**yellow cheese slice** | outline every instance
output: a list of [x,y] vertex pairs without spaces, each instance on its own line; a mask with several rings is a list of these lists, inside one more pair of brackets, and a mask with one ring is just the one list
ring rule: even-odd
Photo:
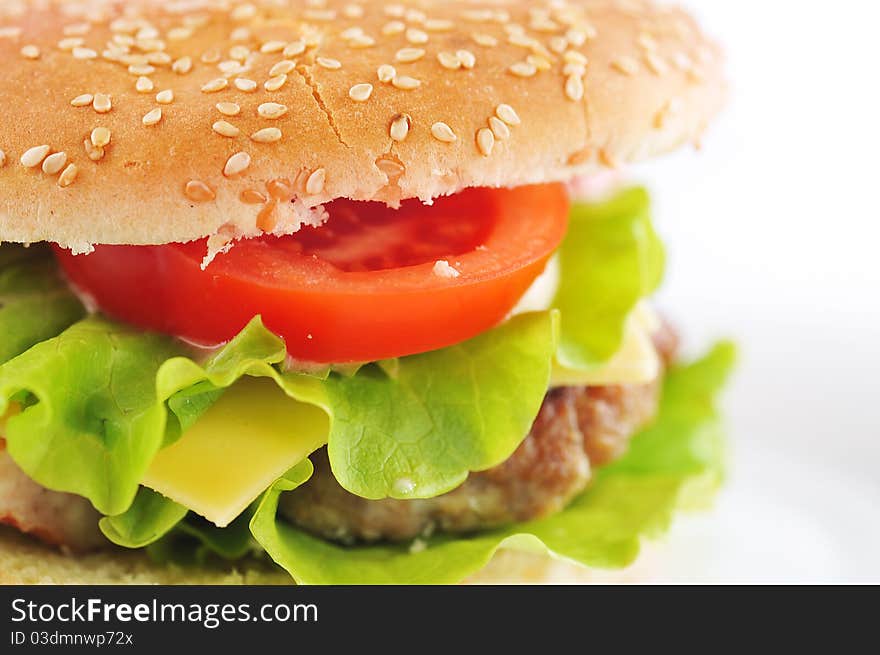
[[551,386],[599,386],[629,384],[644,384],[654,381],[660,373],[661,367],[660,359],[653,344],[652,336],[659,327],[659,319],[651,308],[645,303],[640,303],[628,318],[621,348],[608,362],[601,367],[590,371],[582,371],[565,368],[556,361],[551,376]]
[[142,481],[144,485],[185,506],[220,527],[225,527],[266,489],[291,468],[327,442],[330,421],[323,409],[288,398],[271,379],[243,378],[235,384],[175,443],[159,452]]

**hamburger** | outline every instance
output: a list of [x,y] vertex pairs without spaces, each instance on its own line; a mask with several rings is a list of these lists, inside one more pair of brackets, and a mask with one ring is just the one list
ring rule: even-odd
[[648,193],[620,182],[624,165],[698,141],[725,98],[720,51],[683,11],[634,0],[367,3],[348,0],[132,2],[0,2],[0,93],[6,108],[0,139],[0,508],[0,580],[7,582],[162,582],[443,583],[464,581],[569,581],[630,575],[642,543],[665,530],[675,510],[706,503],[721,479],[723,446],[713,401],[732,363],[732,346],[723,343],[695,363],[678,359],[676,331],[648,301],[662,279],[665,250],[651,222]]

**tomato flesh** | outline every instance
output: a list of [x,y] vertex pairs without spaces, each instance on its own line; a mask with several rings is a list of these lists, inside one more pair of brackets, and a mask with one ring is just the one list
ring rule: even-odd
[[[156,246],[96,246],[92,254],[75,256],[57,247],[56,255],[73,284],[93,299],[103,312],[137,326],[170,334],[204,345],[215,345],[232,339],[255,315],[261,315],[266,327],[283,338],[290,355],[299,360],[324,363],[365,362],[423,352],[458,343],[491,328],[504,319],[540,273],[566,233],[569,196],[560,184],[500,190],[474,189],[436,200],[430,207],[412,200],[395,210],[379,204],[338,200],[326,206],[331,218],[320,228],[307,227],[292,236],[240,240],[228,253],[218,255],[206,270],[199,268],[206,251],[206,241]],[[434,264],[443,259],[459,273],[457,278],[436,273]]]

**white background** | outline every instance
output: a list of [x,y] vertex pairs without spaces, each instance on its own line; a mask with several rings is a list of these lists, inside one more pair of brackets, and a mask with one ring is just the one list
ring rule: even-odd
[[691,0],[687,5],[727,50],[731,97],[727,111],[708,133],[700,153],[689,151],[634,169],[654,192],[657,225],[669,248],[670,267],[660,305],[683,326],[689,347],[705,345],[714,337],[733,335],[741,345],[742,361],[726,402],[734,453],[731,480],[712,516],[681,520],[674,530],[662,581],[795,582],[880,581],[880,162],[880,6],[872,0],[805,1]]

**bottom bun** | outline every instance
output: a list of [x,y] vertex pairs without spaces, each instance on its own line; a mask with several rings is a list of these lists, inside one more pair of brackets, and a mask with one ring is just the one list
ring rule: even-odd
[[[293,583],[290,576],[278,568],[260,561],[240,562],[228,568],[194,567],[155,563],[142,552],[121,550],[83,555],[72,555],[44,545],[10,529],[0,529],[0,585],[16,584],[33,585],[41,584],[178,585],[280,585]],[[624,569],[616,570],[591,569],[538,554],[509,550],[501,550],[485,568],[464,582],[471,584],[587,584],[642,583],[650,581],[655,556],[654,547],[646,546],[635,563]]]

